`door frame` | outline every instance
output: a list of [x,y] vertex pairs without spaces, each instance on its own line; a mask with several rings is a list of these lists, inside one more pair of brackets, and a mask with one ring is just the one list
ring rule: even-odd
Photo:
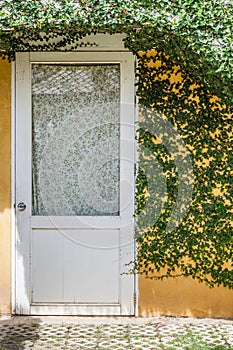
[[[16,196],[16,130],[16,88],[15,90],[16,82],[16,65],[14,62],[12,65],[12,215],[12,260],[12,313],[29,314],[27,309],[21,310],[17,305],[16,278],[16,274],[19,262],[16,256],[17,231],[16,214],[15,206]],[[98,49],[96,46],[86,49],[80,48],[79,52],[80,51],[84,52],[89,53],[93,51],[98,52],[111,52],[120,56],[125,54],[132,55],[132,54],[123,48],[122,39],[123,35],[117,35],[117,40],[113,43],[115,44],[113,47],[110,43],[107,47],[106,42],[112,43],[113,36],[103,34],[101,35],[93,36],[94,39],[98,38],[100,45],[99,43]],[[138,278],[136,274],[134,277],[134,315],[138,316]],[[53,53],[43,53],[50,61]],[[133,161],[135,164],[136,148],[136,144],[135,146],[135,153]],[[33,57],[37,57],[38,53],[32,53]],[[69,52],[69,55],[73,54],[75,57],[76,53]],[[65,53],[60,53],[61,56],[65,56]],[[29,276],[30,273],[30,268],[27,272]],[[136,107],[135,109],[135,120],[136,118]],[[103,44],[101,44],[103,37],[104,39]],[[132,77],[134,80],[134,73]],[[19,54],[23,56],[23,53]],[[118,43],[116,46],[116,41]],[[113,63],[112,61],[108,63]],[[135,103],[135,100],[132,102]],[[135,188],[135,181],[134,186]],[[135,97],[135,91],[134,94]]]

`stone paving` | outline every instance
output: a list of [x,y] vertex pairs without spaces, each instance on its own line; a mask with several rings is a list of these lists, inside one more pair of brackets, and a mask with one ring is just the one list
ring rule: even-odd
[[84,318],[72,317],[37,317],[22,317],[0,318],[0,350],[21,350],[25,349],[42,350],[48,349],[71,350],[81,349],[89,350],[94,349],[105,350],[109,350],[113,349],[118,350],[128,349],[143,350],[157,349],[178,350],[214,350],[233,349],[233,322],[229,320],[211,319],[199,319],[166,317],[144,318],[105,318],[89,317]]

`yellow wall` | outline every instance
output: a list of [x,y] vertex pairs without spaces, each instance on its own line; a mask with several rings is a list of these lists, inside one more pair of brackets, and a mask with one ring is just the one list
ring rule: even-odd
[[140,316],[149,316],[164,315],[181,316],[204,317],[214,317],[233,318],[233,291],[223,287],[216,287],[212,289],[190,278],[183,278],[169,279],[161,281],[156,281],[140,276],[139,281],[139,312]]
[[[139,312],[140,316],[150,316],[165,315],[182,316],[205,317],[220,317],[233,318],[233,290],[222,287],[216,287],[212,289],[192,278],[184,278],[184,277],[165,279],[162,281],[150,279],[140,275],[139,278]],[[177,75],[178,67],[173,67],[173,73],[170,67],[169,75],[154,75],[154,80],[164,80],[169,79],[171,83],[182,82],[182,76],[179,68],[179,72]],[[150,68],[159,68],[162,64],[162,62],[158,60],[154,62],[152,59],[145,61],[145,67],[146,65]],[[151,58],[157,53],[154,49],[146,53],[147,58]],[[198,99],[197,95],[194,99],[198,102]],[[174,94],[179,92],[173,89]],[[166,83],[163,88],[166,89]],[[189,95],[189,99],[193,98]],[[140,53],[143,57],[143,52]]]
[[9,63],[0,60],[0,314],[9,313],[11,312],[11,226],[10,217],[11,195],[10,163],[10,153],[11,133],[10,120],[11,104],[10,100],[11,96],[11,68]]

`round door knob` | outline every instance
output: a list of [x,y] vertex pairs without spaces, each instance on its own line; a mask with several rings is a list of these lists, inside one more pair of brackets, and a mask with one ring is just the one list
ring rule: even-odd
[[26,204],[22,202],[21,202],[17,204],[17,209],[20,211],[24,211],[26,208]]

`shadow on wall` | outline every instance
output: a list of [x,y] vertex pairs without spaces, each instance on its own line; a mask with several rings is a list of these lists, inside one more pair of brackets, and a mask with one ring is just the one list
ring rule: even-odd
[[[232,246],[232,188],[230,178],[232,167],[232,139],[233,135],[232,118],[232,109],[223,104],[220,99],[213,95],[203,86],[195,84],[191,78],[162,53],[153,52],[143,53],[139,60],[139,71],[138,94],[140,103],[151,108],[139,109],[139,172],[137,180],[137,219],[139,228],[137,236],[139,244],[137,260],[137,267],[139,271],[160,279],[162,270],[166,265],[165,276],[191,276],[212,287],[220,285],[232,288],[232,272],[231,268]],[[160,204],[159,210],[154,210]]]
[[[140,315],[149,316],[161,314],[166,315],[206,317],[232,317],[232,250],[232,215],[233,201],[231,180],[233,147],[232,107],[227,107],[217,96],[213,96],[205,87],[197,84],[168,57],[163,53],[153,50],[146,52],[141,52],[138,57],[138,76],[137,91],[140,103],[147,108],[147,113],[139,109],[139,169],[137,181],[137,237],[138,243],[137,268],[143,275],[139,278],[140,298]],[[190,161],[184,159],[185,152],[189,155]],[[164,277],[174,276],[178,278],[172,278],[160,280]],[[187,181],[193,177],[194,182]],[[192,199],[187,202],[188,197]]]

